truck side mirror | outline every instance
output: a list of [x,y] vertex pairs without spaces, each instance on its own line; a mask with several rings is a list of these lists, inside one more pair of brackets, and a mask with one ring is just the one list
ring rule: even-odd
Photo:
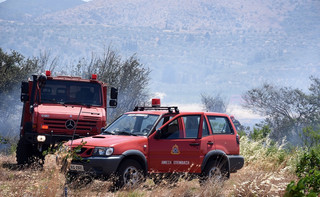
[[111,96],[110,94],[111,99],[117,100],[118,94],[118,89],[113,87],[111,87]]
[[40,89],[43,88],[47,80],[47,76],[45,74],[41,74],[38,78],[39,85]]
[[21,102],[25,102],[29,100],[29,86],[28,82],[22,82],[21,87]]
[[115,100],[110,100],[109,102],[109,106],[114,107],[118,106],[117,105],[117,101]]

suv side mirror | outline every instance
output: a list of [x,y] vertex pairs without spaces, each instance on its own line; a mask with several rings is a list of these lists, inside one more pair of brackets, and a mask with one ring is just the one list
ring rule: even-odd
[[158,129],[156,132],[155,136],[153,137],[156,139],[160,139],[162,135],[162,130]]

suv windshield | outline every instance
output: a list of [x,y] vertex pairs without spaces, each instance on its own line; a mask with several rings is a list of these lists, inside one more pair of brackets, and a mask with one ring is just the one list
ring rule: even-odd
[[97,83],[79,82],[71,81],[51,80],[47,80],[45,85],[41,90],[41,103],[49,103],[72,104],[85,105],[94,106],[101,106],[102,102],[101,85]]
[[151,130],[155,123],[159,117],[159,115],[141,114],[124,114],[114,122],[107,127],[103,133],[106,134],[130,135],[137,135],[146,136]]

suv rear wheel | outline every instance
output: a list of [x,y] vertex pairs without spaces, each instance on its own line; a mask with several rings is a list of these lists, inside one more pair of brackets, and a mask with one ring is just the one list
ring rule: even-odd
[[123,187],[128,188],[134,188],[141,184],[145,179],[145,176],[141,166],[136,160],[131,159],[127,159],[120,165],[114,185],[117,188],[115,189],[119,189]]
[[219,162],[216,160],[212,160],[207,163],[207,164],[200,179],[200,184],[202,184],[208,181],[223,181],[223,180],[227,175],[227,171],[225,167],[225,160],[223,160]]

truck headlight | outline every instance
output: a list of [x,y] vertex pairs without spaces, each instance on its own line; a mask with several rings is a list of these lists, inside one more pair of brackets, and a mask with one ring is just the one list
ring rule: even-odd
[[37,137],[37,141],[40,142],[45,142],[46,138],[46,136],[42,135],[38,135]]
[[114,150],[113,147],[95,147],[93,151],[93,155],[98,156],[108,156],[112,155]]

